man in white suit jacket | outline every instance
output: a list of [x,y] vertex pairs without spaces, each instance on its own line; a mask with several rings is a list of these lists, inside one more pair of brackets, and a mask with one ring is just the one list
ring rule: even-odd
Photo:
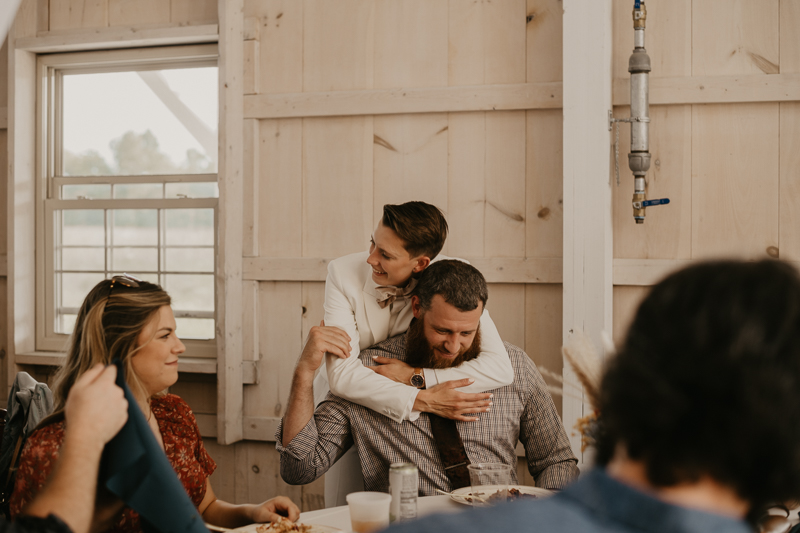
[[[369,251],[338,258],[329,264],[325,291],[324,324],[342,329],[350,337],[350,355],[345,360],[328,354],[325,367],[320,371],[314,384],[315,402],[319,403],[330,389],[334,394],[383,414],[398,422],[416,419],[422,411],[461,421],[475,420],[465,414],[488,411],[490,394],[478,394],[508,385],[514,380],[514,371],[498,332],[487,311],[481,316],[482,351],[478,357],[456,368],[442,369],[413,369],[395,360],[377,361],[385,364],[376,371],[364,366],[358,358],[360,351],[376,343],[406,331],[412,318],[410,295],[417,280],[413,278],[435,260],[448,258],[438,255],[447,236],[447,224],[439,208],[422,202],[410,202],[400,205],[385,205],[383,216],[373,234]],[[343,505],[346,494],[363,489],[360,465],[352,450],[326,474],[325,492],[326,506]]]

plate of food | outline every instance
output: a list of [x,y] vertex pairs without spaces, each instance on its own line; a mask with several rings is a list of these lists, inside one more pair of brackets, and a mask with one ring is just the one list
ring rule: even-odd
[[[450,494],[451,499],[458,503],[472,505],[474,501],[491,504],[503,501],[505,497],[503,493],[505,487],[500,485],[484,485],[480,490],[473,494],[472,487],[469,486],[454,490]],[[508,485],[508,501],[523,500],[531,500],[545,498],[552,495],[552,491],[531,486]]]
[[345,533],[340,529],[322,525],[294,523],[288,520],[283,520],[277,522],[258,524],[252,524],[228,531],[234,531],[238,533]]

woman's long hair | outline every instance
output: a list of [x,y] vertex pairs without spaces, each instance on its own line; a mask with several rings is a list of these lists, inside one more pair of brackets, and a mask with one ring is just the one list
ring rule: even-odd
[[141,281],[137,287],[130,287],[118,282],[111,289],[112,280],[103,280],[90,291],[79,310],[74,330],[70,340],[66,361],[55,377],[54,394],[55,405],[53,414],[41,424],[43,425],[61,418],[69,391],[79,376],[98,363],[107,365],[117,358],[121,361],[126,374],[126,380],[136,398],[146,399],[150,396],[132,368],[132,357],[143,345],[137,346],[138,337],[142,331],[156,316],[160,308],[171,303],[171,297],[158,285]]

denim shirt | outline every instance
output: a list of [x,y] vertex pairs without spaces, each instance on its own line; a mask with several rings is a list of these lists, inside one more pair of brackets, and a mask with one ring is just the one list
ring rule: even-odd
[[580,480],[555,496],[541,501],[520,501],[482,510],[470,510],[458,514],[438,515],[391,527],[389,533],[484,533],[492,531],[559,533],[743,533],[752,533],[752,529],[743,521],[719,515],[669,504],[610,478],[603,469],[595,469],[581,476]]

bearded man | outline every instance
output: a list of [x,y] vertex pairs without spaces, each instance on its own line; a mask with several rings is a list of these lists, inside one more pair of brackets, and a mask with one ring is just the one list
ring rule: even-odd
[[[313,380],[326,352],[341,357],[347,357],[350,338],[341,329],[322,326],[312,329],[295,371],[287,411],[277,432],[277,447],[281,457],[281,476],[289,484],[307,484],[322,476],[353,444],[357,445],[366,491],[389,491],[388,471],[393,462],[412,462],[419,468],[419,490],[421,495],[434,495],[437,489],[447,491],[470,485],[466,465],[470,463],[497,462],[516,466],[516,441],[521,441],[525,449],[528,468],[538,487],[559,490],[578,477],[578,469],[564,429],[542,377],[529,357],[520,348],[504,343],[516,375],[510,385],[492,391],[492,405],[488,410],[475,414],[475,421],[452,421],[426,412],[414,421],[405,420],[400,422],[331,394],[314,411]],[[389,364],[406,365],[418,372],[420,368],[449,368],[474,358],[481,352],[479,322],[488,298],[487,283],[478,270],[466,263],[455,260],[442,260],[430,265],[422,274],[412,299],[413,320],[407,332],[379,343],[359,353],[364,365]],[[422,402],[429,397],[424,389],[417,397]],[[430,393],[437,387],[454,387],[450,382],[431,387]],[[512,482],[516,482],[516,468],[511,468]]]

